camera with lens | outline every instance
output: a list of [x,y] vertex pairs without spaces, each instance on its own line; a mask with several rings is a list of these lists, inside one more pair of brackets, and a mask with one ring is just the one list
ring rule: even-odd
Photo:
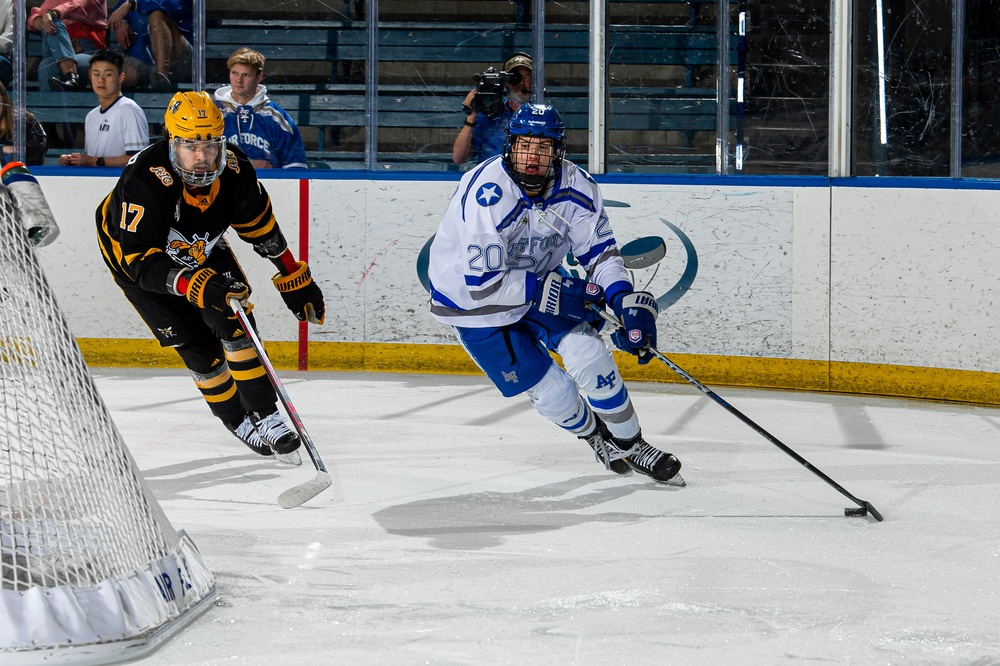
[[505,96],[505,85],[509,82],[517,83],[512,79],[520,77],[504,71],[497,72],[494,67],[489,67],[485,72],[478,74],[474,77],[477,82],[476,93],[471,102],[471,108],[467,108],[466,112],[474,111],[485,115],[490,118],[496,118],[501,114],[503,100]]

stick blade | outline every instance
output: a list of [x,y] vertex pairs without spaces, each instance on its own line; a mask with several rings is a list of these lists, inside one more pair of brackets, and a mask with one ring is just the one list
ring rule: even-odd
[[317,471],[316,476],[312,479],[289,489],[280,494],[277,500],[278,505],[282,508],[287,509],[299,506],[316,496],[332,485],[332,480],[328,473],[324,471]]
[[864,506],[868,513],[874,517],[876,521],[881,522],[883,521],[883,517],[879,511],[869,502],[865,501]]
[[620,248],[620,253],[626,268],[631,270],[646,268],[654,265],[665,257],[666,251],[665,243],[661,237],[647,236],[630,241]]

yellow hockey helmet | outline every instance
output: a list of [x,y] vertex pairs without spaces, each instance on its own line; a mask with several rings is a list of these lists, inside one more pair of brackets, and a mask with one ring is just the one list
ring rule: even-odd
[[170,100],[165,115],[165,126],[171,139],[178,138],[200,141],[215,139],[224,135],[225,124],[223,115],[211,96],[206,92],[178,92]]
[[[205,186],[211,184],[225,169],[226,159],[225,121],[222,113],[208,93],[200,92],[178,92],[170,100],[164,118],[164,125],[169,137],[171,165],[186,184],[193,186]],[[204,157],[207,151],[211,158],[207,163]]]

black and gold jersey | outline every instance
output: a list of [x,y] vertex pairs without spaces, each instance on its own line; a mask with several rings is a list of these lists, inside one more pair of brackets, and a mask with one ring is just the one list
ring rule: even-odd
[[249,161],[237,147],[228,146],[227,165],[218,178],[202,192],[194,193],[185,188],[184,183],[171,167],[168,141],[160,140],[134,156],[126,166],[115,187],[102,202],[96,212],[98,239],[105,262],[118,279],[134,283],[148,291],[169,293],[168,274],[173,269],[184,267],[195,269],[204,264],[228,228],[232,227],[242,239],[254,245],[285,245],[273,213],[270,199]]

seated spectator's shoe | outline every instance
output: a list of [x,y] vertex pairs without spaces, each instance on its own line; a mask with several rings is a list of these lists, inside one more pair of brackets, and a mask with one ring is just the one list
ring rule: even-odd
[[170,92],[173,88],[172,84],[167,76],[160,72],[155,71],[151,74],[150,83],[150,90],[154,92]]
[[641,433],[629,440],[614,440],[617,447],[627,453],[624,459],[635,472],[648,476],[657,482],[680,487],[686,486],[686,482],[680,474],[681,463],[674,455],[661,451],[650,445],[643,439]]
[[76,73],[71,72],[60,75],[62,77],[50,77],[49,82],[51,86],[54,90],[69,92],[81,92],[86,91],[86,87],[82,82]]

